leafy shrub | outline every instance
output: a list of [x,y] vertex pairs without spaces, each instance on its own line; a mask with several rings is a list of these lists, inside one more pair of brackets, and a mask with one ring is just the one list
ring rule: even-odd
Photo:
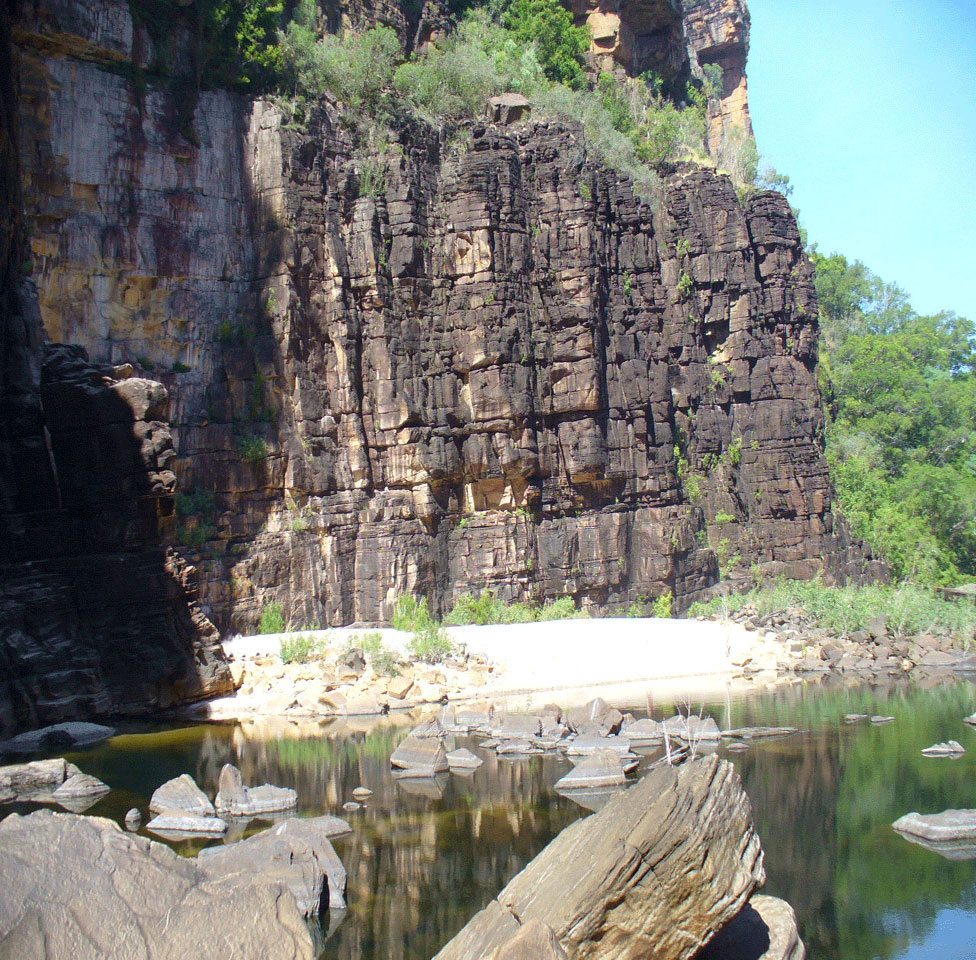
[[177,540],[182,545],[199,549],[216,536],[216,529],[212,524],[205,522],[198,522],[177,525]]
[[237,445],[238,451],[241,457],[247,462],[254,464],[258,463],[266,459],[269,453],[269,448],[265,438],[253,435],[238,438]]
[[175,496],[175,506],[177,515],[183,517],[199,515],[210,516],[214,514],[216,507],[215,496],[212,491],[196,489],[184,492],[177,492]]
[[427,598],[423,597],[418,601],[414,596],[407,594],[399,597],[396,602],[392,622],[395,629],[410,632],[418,630],[434,622],[429,610]]
[[[321,646],[314,637],[306,634],[295,634],[283,638],[280,643],[280,657],[285,664],[296,663],[305,663],[312,659],[314,654],[320,652]],[[272,633],[278,631],[266,631]]]
[[563,597],[540,606],[520,602],[506,603],[494,595],[491,591],[485,590],[477,597],[467,594],[461,595],[444,621],[452,625],[525,623],[551,620],[588,617],[587,611],[577,611],[572,597]]
[[818,581],[793,581],[781,579],[771,584],[755,588],[746,593],[717,598],[704,603],[694,603],[688,612],[688,616],[711,616],[732,614],[748,604],[755,607],[760,618],[783,613],[790,608],[801,607],[817,626],[837,634],[847,634],[863,628],[876,616],[884,614],[888,625],[896,634],[910,635],[930,632],[968,636],[976,625],[976,608],[971,604],[943,599],[931,589],[908,584],[894,585],[881,584],[840,587],[826,586]]
[[276,603],[268,603],[263,607],[259,623],[258,633],[263,635],[270,634],[276,634],[284,632],[285,628],[285,622],[281,605]]
[[735,522],[735,516],[726,512],[719,511],[715,516],[714,522],[718,524],[726,524]]
[[652,606],[651,616],[658,618],[670,618],[672,614],[673,595],[671,590],[667,590],[655,599]]
[[546,77],[552,81],[564,84],[573,90],[585,87],[586,77],[583,69],[584,55],[589,50],[591,36],[587,27],[575,27],[572,12],[564,7],[556,0],[512,0],[502,18],[503,25],[519,40],[533,46]]
[[645,604],[642,602],[634,602],[627,610],[625,615],[629,618],[641,618],[645,617]]
[[420,661],[426,663],[439,663],[454,652],[453,643],[440,624],[435,621],[428,621],[417,629],[407,644],[407,649]]

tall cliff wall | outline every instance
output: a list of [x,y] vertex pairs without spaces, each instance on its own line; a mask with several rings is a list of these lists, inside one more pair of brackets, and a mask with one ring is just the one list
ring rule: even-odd
[[[224,630],[253,628],[264,604],[278,600],[293,624],[388,620],[398,593],[424,593],[441,609],[463,592],[490,586],[507,599],[540,599],[567,594],[611,613],[669,590],[684,605],[727,573],[747,578],[750,565],[802,577],[858,573],[862,557],[833,518],[815,376],[817,324],[811,274],[789,206],[775,193],[740,202],[727,178],[705,171],[673,175],[654,208],[589,153],[577,128],[530,118],[515,126],[483,124],[453,138],[405,121],[384,157],[354,152],[336,106],[324,103],[304,131],[289,127],[274,104],[206,91],[187,104],[184,89],[168,81],[138,83],[126,63],[148,61],[150,40],[123,3],[73,5],[43,0],[15,23],[20,92],[19,159],[40,315],[49,340],[79,344],[115,378],[131,372],[164,385],[176,455],[152,463],[179,478],[181,515],[125,542],[177,545],[199,571],[202,610]],[[706,4],[685,2],[678,52],[669,38],[658,47],[689,70],[688,49],[703,62],[746,55],[741,3],[720,5],[731,27],[707,29]],[[381,14],[411,44],[422,43],[443,24],[441,8],[429,3],[412,20],[393,4],[337,4],[332,17],[360,25]],[[154,503],[173,503],[170,483]],[[683,8],[660,2],[668,18]],[[61,350],[58,364],[81,361]]]

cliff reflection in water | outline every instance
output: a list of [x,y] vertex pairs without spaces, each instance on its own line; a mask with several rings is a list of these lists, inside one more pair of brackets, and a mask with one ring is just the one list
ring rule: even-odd
[[[486,761],[473,775],[443,775],[433,781],[394,781],[388,757],[419,717],[399,716],[355,723],[204,725],[122,736],[69,758],[114,789],[87,812],[120,820],[133,804],[145,810],[152,790],[165,780],[189,771],[212,797],[224,762],[237,763],[248,783],[269,782],[298,789],[301,815],[337,814],[348,818],[355,832],[335,843],[349,874],[349,911],[325,947],[323,957],[339,960],[427,960],[565,826],[588,812],[551,788],[570,767],[569,760],[549,756],[509,762],[477,747],[479,737],[448,739],[448,749],[462,745],[475,749]],[[901,960],[910,944],[925,944],[925,956],[958,956],[942,950],[946,910],[957,910],[950,924],[976,944],[976,866],[973,861],[949,861],[896,835],[889,824],[908,811],[934,812],[953,807],[976,807],[976,733],[960,722],[976,708],[976,688],[964,682],[931,689],[795,688],[736,702],[705,704],[722,726],[791,724],[803,729],[802,735],[755,744],[745,752],[727,754],[742,774],[765,850],[769,891],[794,905],[810,955],[821,960]],[[921,748],[953,737],[971,751],[958,761],[923,758]],[[365,809],[344,815],[340,807],[360,784],[375,791]],[[894,714],[896,722],[882,726],[843,723],[845,713]],[[210,840],[175,845],[188,856]],[[263,830],[268,824],[255,820],[246,832]],[[657,704],[656,716],[670,712],[670,704]]]

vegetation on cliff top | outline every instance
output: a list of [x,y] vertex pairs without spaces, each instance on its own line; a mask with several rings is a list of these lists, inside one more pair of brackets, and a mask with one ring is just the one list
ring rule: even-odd
[[812,251],[821,310],[822,344],[820,376],[827,414],[827,455],[841,508],[855,535],[869,542],[890,565],[895,578],[927,584],[949,584],[976,578],[976,329],[971,322],[948,311],[925,317],[912,309],[904,291],[872,274],[862,263],[837,255],[825,256]]

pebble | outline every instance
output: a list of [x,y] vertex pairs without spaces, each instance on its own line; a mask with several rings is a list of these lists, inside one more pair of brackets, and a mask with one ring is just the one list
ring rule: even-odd
[[373,795],[373,791],[365,786],[359,786],[352,791],[352,796],[358,800],[363,800],[368,798]]
[[362,808],[362,804],[354,801],[348,801],[342,805],[342,809],[347,812],[354,812],[359,810]]

